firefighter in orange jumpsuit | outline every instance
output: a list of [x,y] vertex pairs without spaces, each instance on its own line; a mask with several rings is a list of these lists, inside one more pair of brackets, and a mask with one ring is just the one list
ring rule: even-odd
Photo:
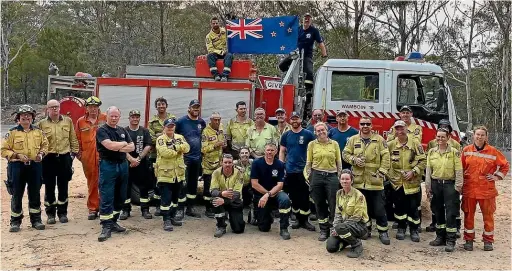
[[499,151],[487,143],[488,133],[487,128],[483,126],[479,126],[474,129],[473,145],[466,146],[463,150],[461,158],[464,172],[462,194],[462,209],[464,213],[464,241],[465,239],[464,249],[472,252],[475,235],[474,221],[477,202],[482,212],[484,223],[484,227],[483,238],[485,251],[492,251],[494,239],[494,213],[496,209],[496,197],[498,193],[496,189],[495,182],[504,179],[509,170],[510,165],[505,156]]
[[82,163],[83,169],[87,180],[88,190],[88,195],[87,206],[89,210],[88,220],[93,220],[98,217],[99,205],[99,155],[96,146],[96,132],[99,126],[100,126],[106,122],[106,114],[99,111],[99,108],[102,103],[100,99],[94,96],[92,96],[86,99],[85,104],[87,112],[84,116],[80,117],[77,121],[75,129],[79,145],[79,153],[77,157]]

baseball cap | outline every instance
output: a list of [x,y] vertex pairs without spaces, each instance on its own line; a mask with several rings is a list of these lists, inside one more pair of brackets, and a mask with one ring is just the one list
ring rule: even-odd
[[134,110],[129,111],[129,116],[135,115],[139,115],[140,117],[141,114],[139,110],[134,109]]
[[200,103],[198,99],[194,99],[190,101],[189,106],[200,105]]
[[295,117],[300,118],[300,114],[298,112],[294,111],[291,113],[291,114],[290,118],[294,118]]
[[175,125],[175,118],[170,118],[165,120],[163,125],[165,126],[163,127],[166,127],[170,125]]
[[281,108],[277,108],[279,109],[276,109],[275,113],[281,112],[286,113],[285,109]]
[[212,119],[221,119],[221,116],[219,112],[213,112],[210,117]]
[[403,121],[401,120],[399,120],[395,122],[394,127],[407,127],[406,123]]
[[407,111],[412,112],[411,108],[409,106],[405,105],[406,106],[402,106],[399,111],[401,112],[406,110]]
[[342,114],[348,115],[348,112],[346,110],[342,109],[338,111],[336,115],[337,116],[341,115]]
[[306,13],[305,13],[303,17],[308,17],[306,16],[312,17],[310,13],[308,12]]

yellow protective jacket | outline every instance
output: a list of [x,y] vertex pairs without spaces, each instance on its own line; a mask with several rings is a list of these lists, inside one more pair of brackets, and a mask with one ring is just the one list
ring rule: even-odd
[[[164,129],[163,125],[163,121],[157,116],[159,115],[154,115],[151,119],[148,124],[148,128],[151,138],[153,147],[149,155],[150,158],[156,158],[156,147],[155,149],[156,140],[159,136],[163,134],[163,129]],[[173,118],[175,118],[174,114],[168,113],[166,119]]]
[[236,160],[233,162],[236,168],[242,173],[243,177],[244,186],[246,186],[250,184],[251,183],[250,179],[250,175],[252,166],[253,159],[249,159],[248,164],[244,166],[240,160]]
[[206,36],[206,45],[208,53],[215,53],[219,55],[224,55],[227,51],[227,33],[225,28],[221,27],[220,26],[220,31],[217,35],[212,29]]
[[222,155],[223,145],[216,147],[215,146],[216,143],[220,142],[224,143],[225,141],[222,122],[217,130],[215,130],[208,124],[202,133],[202,137],[201,152],[203,153],[202,166],[203,170],[203,174],[211,174],[213,171],[221,166],[220,163]]
[[357,222],[361,222],[366,224],[369,220],[366,201],[364,195],[358,190],[353,188],[347,193],[342,189],[338,190],[336,194],[336,202],[335,215],[333,225],[335,227],[341,223],[348,220]]
[[[352,165],[352,169],[354,176],[354,181],[353,186],[358,189],[373,190],[384,190],[384,177],[387,173],[390,167],[390,157],[388,147],[385,139],[376,133],[371,135],[369,144],[365,144],[361,138],[360,133],[349,138],[342,154],[344,160]],[[357,166],[354,161],[355,158],[364,158],[365,160],[365,166],[361,167]]]
[[[388,146],[391,158],[391,167],[387,175],[390,180],[393,187],[396,190],[403,186],[405,194],[412,194],[420,192],[420,185],[424,171],[426,167],[426,155],[420,142],[412,136],[408,136],[408,142],[402,146],[398,141],[398,137],[388,143]],[[405,180],[403,172],[414,170],[414,177],[408,181]]]
[[234,195],[233,200],[242,198],[243,180],[243,175],[235,166],[233,169],[233,173],[229,176],[224,175],[222,171],[222,167],[213,171],[212,176],[211,185],[210,189],[212,197],[221,197],[221,193],[229,189],[233,189]]
[[[410,135],[417,139],[421,144],[422,140],[422,127],[416,124],[411,122],[411,124],[407,127],[408,135]],[[388,142],[394,139],[395,139],[395,129],[396,128],[392,127],[387,136],[387,140]]]
[[16,154],[22,154],[27,156],[29,160],[35,160],[38,154],[41,153],[44,157],[48,152],[48,140],[44,135],[42,130],[33,125],[30,126],[30,130],[27,132],[25,132],[22,126],[19,125],[12,128],[6,133],[2,139],[1,148],[1,156],[5,158],[9,161],[16,159],[18,159],[13,156]]
[[48,148],[48,153],[63,154],[70,153],[79,153],[79,145],[72,120],[69,117],[60,115],[58,122],[53,122],[50,117],[48,117],[40,121],[37,125],[44,133],[48,140],[49,145]]
[[174,138],[169,138],[165,133],[157,138],[156,143],[157,158],[154,168],[158,183],[163,182],[171,183],[184,181],[185,177],[185,165],[183,155],[189,151],[190,147],[183,136],[178,134],[174,134]]

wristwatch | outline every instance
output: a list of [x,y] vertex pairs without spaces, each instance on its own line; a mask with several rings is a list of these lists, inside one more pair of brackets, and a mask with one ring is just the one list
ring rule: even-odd
[[272,193],[270,191],[266,193],[269,195],[270,198],[272,195]]

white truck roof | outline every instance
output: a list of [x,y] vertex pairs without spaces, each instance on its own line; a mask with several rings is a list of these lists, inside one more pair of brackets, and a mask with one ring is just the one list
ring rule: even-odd
[[381,69],[396,70],[413,71],[426,72],[443,73],[443,70],[437,65],[429,63],[423,63],[403,61],[383,60],[371,60],[349,59],[329,59],[321,66],[328,68],[364,68]]

